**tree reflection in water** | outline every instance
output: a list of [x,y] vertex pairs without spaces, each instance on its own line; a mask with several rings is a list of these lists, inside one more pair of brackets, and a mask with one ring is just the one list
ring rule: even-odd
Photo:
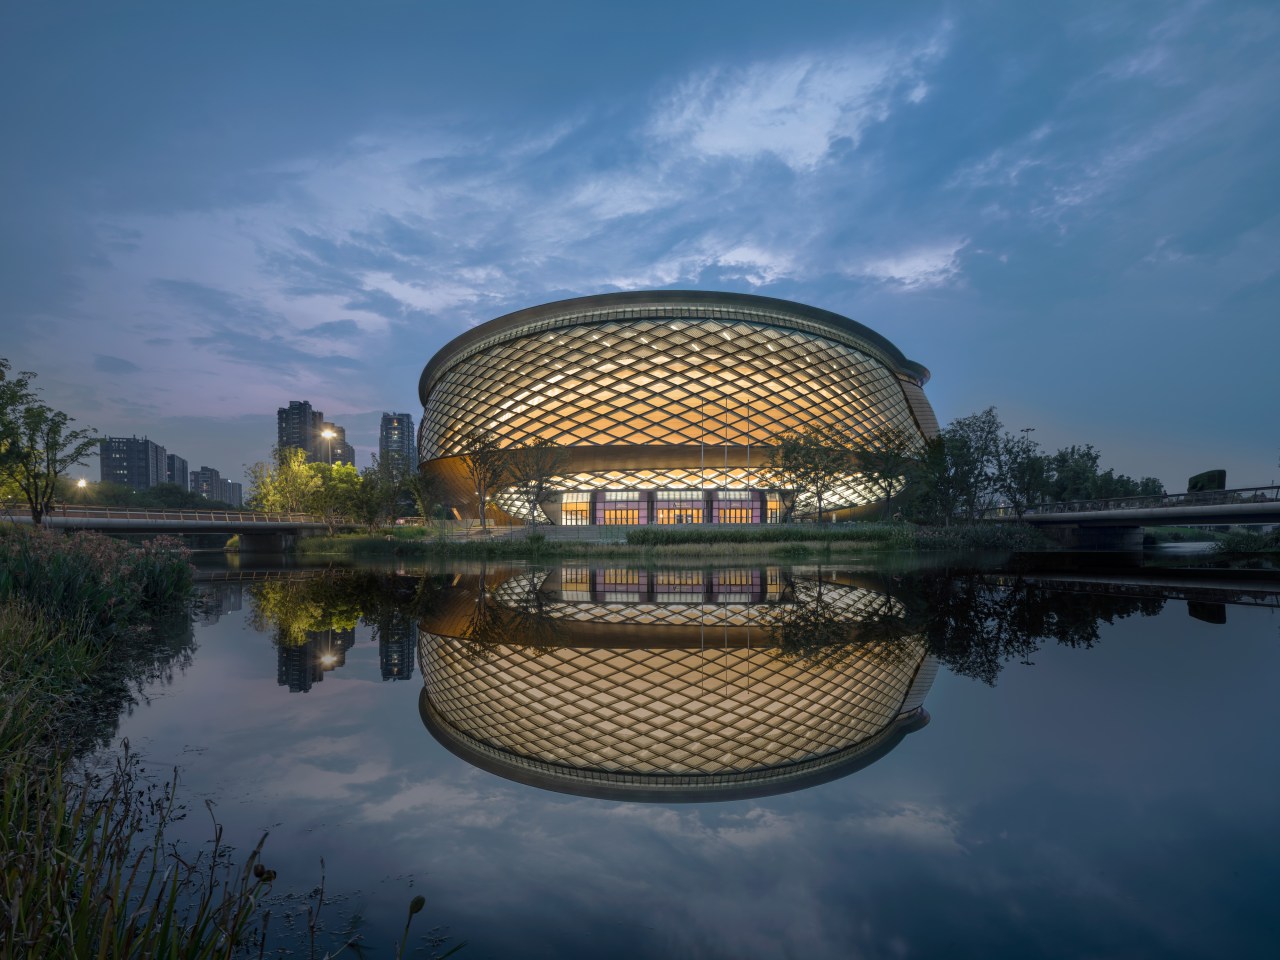
[[[757,618],[767,640],[782,656],[818,664],[834,662],[874,643],[882,656],[893,656],[893,645],[905,638],[925,641],[929,652],[954,673],[994,685],[1006,662],[1030,662],[1045,641],[1085,649],[1098,642],[1100,625],[1133,616],[1154,616],[1163,608],[1164,599],[1069,591],[1011,574],[958,570],[891,576],[817,568],[767,571],[781,583],[778,589],[755,605],[769,607]],[[372,628],[377,642],[401,638],[424,617],[446,612],[454,625],[449,634],[466,643],[468,656],[485,660],[496,647],[545,651],[567,642],[566,621],[555,613],[562,596],[546,585],[554,579],[548,568],[476,565],[457,573],[408,575],[377,571],[294,572],[248,585],[251,624],[260,631],[271,632],[278,647],[301,646],[328,632],[349,632],[360,622]]]

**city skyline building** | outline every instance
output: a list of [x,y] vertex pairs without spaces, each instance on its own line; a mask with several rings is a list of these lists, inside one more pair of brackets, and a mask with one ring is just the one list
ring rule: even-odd
[[118,484],[137,490],[147,490],[167,481],[167,454],[165,448],[146,438],[133,437],[106,437],[99,440],[99,463],[100,481]]
[[320,435],[324,418],[322,412],[314,410],[309,401],[290,401],[287,407],[279,407],[277,413],[277,446],[281,449],[291,447],[303,450],[307,454],[308,460],[315,461],[317,457],[317,450],[321,440]]
[[[817,514],[813,492],[768,466],[779,435],[819,429],[837,431],[854,447],[890,430],[918,448],[939,432],[936,417],[923,391],[930,372],[872,329],[830,311],[774,298],[734,293],[662,289],[584,297],[527,308],[474,327],[445,345],[425,366],[418,385],[423,410],[419,433],[421,468],[438,480],[458,515],[476,516],[479,498],[465,461],[468,445],[477,434],[488,434],[502,450],[541,440],[560,448],[561,466],[545,481],[551,497],[533,506],[521,484],[509,482],[490,492],[491,511],[500,517],[566,524],[762,523]],[[849,469],[824,494],[824,511],[846,520],[883,499],[883,487]]]
[[385,466],[393,465],[399,470],[405,472],[416,470],[418,466],[418,452],[413,418],[409,413],[391,412],[382,412],[379,433],[379,463]]
[[[354,464],[355,454],[354,448],[346,440],[345,428],[330,421],[322,421],[319,442],[316,453],[315,460],[330,463],[343,463]],[[325,436],[331,432],[333,436]]]
[[190,491],[211,500],[237,507],[243,506],[243,484],[222,478],[219,471],[203,464],[199,470],[190,472]]
[[189,465],[187,460],[174,454],[167,454],[166,461],[165,481],[176,485],[185,492],[190,491]]

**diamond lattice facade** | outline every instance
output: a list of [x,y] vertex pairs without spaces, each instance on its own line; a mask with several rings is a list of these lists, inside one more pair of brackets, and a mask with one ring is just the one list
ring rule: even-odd
[[[548,484],[554,495],[538,504],[539,518],[559,523],[612,523],[765,522],[778,519],[784,485],[766,466],[778,435],[820,427],[838,429],[853,442],[888,427],[922,440],[937,433],[937,422],[922,389],[930,374],[874,331],[831,312],[773,298],[700,291],[652,291],[584,297],[527,309],[483,324],[447,344],[426,366],[418,387],[424,410],[417,440],[423,467],[441,480],[455,506],[475,510],[476,492],[463,458],[470,438],[484,431],[506,449],[542,440],[563,448],[562,466]],[[875,487],[848,473],[826,497],[827,506],[853,508],[876,500]],[[495,505],[516,518],[529,514],[526,496],[511,483],[494,492]],[[813,511],[802,495],[799,512]]]
[[[790,577],[779,570],[616,570],[569,567],[535,575],[526,571],[461,578],[420,626],[419,659],[424,685],[420,707],[425,724],[441,742],[468,761],[505,777],[563,792],[639,800],[726,799],[782,792],[847,774],[879,758],[928,719],[922,705],[937,669],[922,637],[865,633],[862,626],[902,617],[898,601],[868,586]],[[846,638],[809,656],[783,653],[789,623],[809,631],[817,617]]]

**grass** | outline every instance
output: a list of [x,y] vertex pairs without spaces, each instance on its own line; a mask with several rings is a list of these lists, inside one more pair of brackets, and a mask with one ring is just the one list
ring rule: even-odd
[[1280,528],[1266,533],[1235,529],[1231,531],[1217,535],[1219,552],[1230,554],[1280,553]]
[[377,534],[350,534],[302,539],[296,550],[301,556],[341,556],[351,558],[408,557],[462,559],[538,559],[597,557],[650,556],[656,553],[669,556],[753,555],[783,558],[800,558],[819,553],[863,551],[867,549],[933,551],[992,550],[1044,550],[1052,545],[1032,527],[1024,525],[985,524],[927,527],[897,522],[786,526],[766,525],[731,527],[651,527],[627,530],[625,542],[554,540],[534,532],[527,537],[456,540],[441,539],[420,528],[388,528]]
[[[179,652],[156,627],[176,611],[190,636],[186,606],[193,574],[184,549],[164,537],[138,546],[92,534],[65,536],[41,529],[1,528],[0,533],[0,855],[0,960],[92,958],[164,958],[168,960],[209,960],[265,952],[270,913],[260,908],[275,876],[260,860],[265,834],[242,864],[235,866],[219,825],[211,818],[212,842],[193,857],[166,838],[166,828],[186,814],[176,799],[177,773],[163,785],[143,781],[128,746],[105,773],[89,774],[77,760],[105,715],[114,718],[125,696]],[[414,898],[405,926],[421,910],[421,898]],[[352,940],[337,949],[358,948]],[[403,956],[405,938],[394,955]]]

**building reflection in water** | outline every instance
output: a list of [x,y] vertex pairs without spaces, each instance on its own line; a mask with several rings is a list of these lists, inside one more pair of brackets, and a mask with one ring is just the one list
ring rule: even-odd
[[322,681],[325,673],[343,667],[346,662],[346,653],[355,643],[355,629],[329,629],[318,631],[308,631],[304,643],[277,642],[277,684],[288,688],[290,692],[307,692],[314,683]]
[[733,799],[785,792],[846,775],[882,757],[929,718],[922,705],[938,667],[921,636],[904,635],[901,605],[888,595],[846,577],[841,582],[766,569],[654,571],[567,566],[551,571],[508,570],[461,577],[422,622],[418,653],[424,682],[419,711],[429,731],[455,754],[500,776],[551,790],[610,799],[671,802]]

